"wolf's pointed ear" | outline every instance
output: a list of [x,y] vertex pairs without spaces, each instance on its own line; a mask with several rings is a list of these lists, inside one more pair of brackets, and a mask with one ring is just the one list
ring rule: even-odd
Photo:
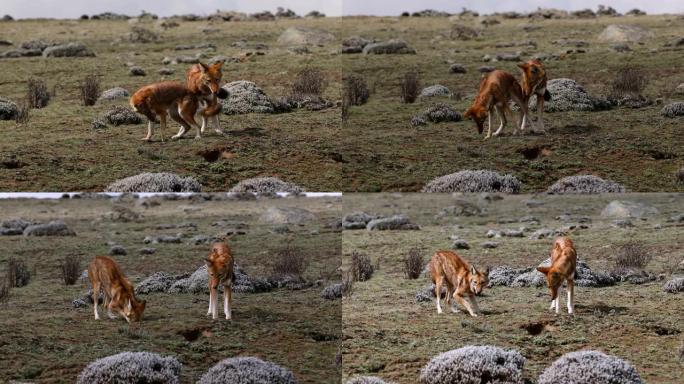
[[208,69],[207,65],[201,62],[199,62],[199,66],[202,73],[206,73],[206,72]]
[[224,61],[219,61],[215,63],[211,66],[217,69],[221,69],[221,68],[224,63]]
[[548,273],[550,269],[550,267],[537,267],[536,270],[544,274],[548,274]]
[[473,274],[477,274],[476,268],[472,265],[470,267],[470,273]]
[[525,70],[528,68],[528,64],[526,63],[518,63],[517,65],[520,69]]

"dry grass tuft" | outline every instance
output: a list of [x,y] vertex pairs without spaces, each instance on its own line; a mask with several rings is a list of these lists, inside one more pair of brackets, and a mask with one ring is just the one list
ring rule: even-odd
[[403,103],[411,103],[415,102],[418,96],[420,91],[420,86],[419,77],[418,72],[412,71],[405,74],[401,82],[401,99]]
[[47,84],[44,80],[31,77],[27,82],[27,97],[28,105],[32,108],[42,108],[48,105],[51,96],[48,90]]
[[408,256],[404,259],[404,274],[407,279],[417,279],[420,275],[423,269],[423,258],[418,249],[413,248],[409,250]]
[[96,76],[92,75],[87,75],[83,81],[80,86],[80,90],[81,98],[83,105],[87,106],[91,106],[95,104],[99,96],[100,92],[100,81]]
[[273,276],[294,276],[301,277],[306,270],[309,264],[308,258],[301,249],[289,246],[277,251],[276,260],[272,267],[272,272]]
[[80,276],[81,266],[81,260],[79,256],[73,255],[67,255],[64,259],[60,266],[61,275],[65,285],[71,285],[75,284],[78,280]]

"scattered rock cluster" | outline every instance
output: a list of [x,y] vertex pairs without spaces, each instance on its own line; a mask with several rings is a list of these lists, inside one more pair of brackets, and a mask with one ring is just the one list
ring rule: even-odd
[[378,215],[373,215],[363,212],[355,212],[344,216],[342,222],[342,228],[349,230],[359,229],[376,230],[417,230],[421,228],[417,225],[412,223],[409,218],[403,215],[395,215],[390,217]]
[[429,182],[423,187],[422,192],[442,193],[457,192],[489,192],[518,193],[521,188],[521,184],[519,180],[513,176],[508,174],[503,176],[496,172],[489,170],[464,170],[454,173],[436,178]]
[[597,176],[591,175],[578,175],[565,177],[559,180],[547,189],[547,193],[554,194],[589,194],[612,193],[622,193],[626,192],[625,187],[618,183],[609,180],[605,180]]

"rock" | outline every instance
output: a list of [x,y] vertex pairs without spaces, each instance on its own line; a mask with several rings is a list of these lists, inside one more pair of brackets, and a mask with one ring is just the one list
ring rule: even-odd
[[111,124],[115,126],[124,125],[134,125],[141,124],[143,120],[140,115],[139,115],[129,108],[124,106],[117,105],[111,108],[98,118],[107,123]]
[[160,235],[158,236],[147,236],[143,239],[143,243],[148,244],[168,243],[179,244],[182,242],[181,235]]
[[459,64],[452,64],[449,69],[450,73],[454,73],[463,74],[467,73],[467,71],[465,67],[463,65]]
[[23,233],[24,236],[74,236],[77,234],[72,230],[62,221],[56,220],[57,221],[52,221],[46,224],[36,224],[27,226],[24,230]]
[[614,226],[619,228],[623,228],[634,227],[633,223],[630,220],[626,219],[621,219],[617,220],[614,220],[612,224]]
[[142,255],[150,255],[155,253],[156,252],[156,248],[146,247],[139,249],[139,253]]
[[680,95],[684,95],[684,83],[680,83],[675,89],[674,91],[675,93]]
[[664,116],[669,118],[673,118],[677,117],[684,116],[684,102],[675,102],[667,105],[660,111],[660,114]]
[[480,31],[470,27],[464,25],[456,24],[452,26],[450,33],[450,38],[458,40],[469,40],[474,39],[479,37],[481,33]]
[[422,114],[414,117],[420,119],[427,120],[434,123],[447,122],[457,122],[462,120],[462,115],[451,107],[443,103],[435,103],[422,112]]
[[647,216],[659,214],[659,211],[655,208],[641,203],[630,201],[620,201],[616,200],[611,202],[602,210],[601,215],[603,217],[623,219],[630,218],[641,218]]
[[[158,74],[161,75],[166,76],[173,75],[175,72],[175,70],[171,68],[165,67],[158,69]],[[212,63],[210,62],[209,64],[211,65]]]
[[241,181],[229,190],[230,192],[243,193],[272,194],[270,193],[284,192],[294,194],[299,194],[303,192],[303,188],[295,184],[283,181],[275,177],[259,177],[255,178],[247,179]]
[[95,57],[95,53],[88,48],[82,43],[67,43],[69,44],[58,45],[47,47],[42,53],[43,57]]
[[[589,95],[582,87],[573,80],[565,78],[548,80],[547,85],[547,91],[551,94],[552,100],[545,102],[544,111],[549,112],[576,111],[595,111],[609,109],[611,104],[606,100]],[[530,101],[530,108],[536,111],[536,95]]]
[[557,360],[540,375],[538,379],[538,384],[564,383],[569,384],[600,383],[625,384],[643,384],[644,382],[640,377],[636,370],[629,362],[613,356],[607,355],[601,352],[588,350],[567,353]]
[[210,236],[201,234],[193,236],[190,240],[189,243],[195,245],[208,244],[216,242],[221,241],[221,238],[214,236]]
[[[415,296],[416,302],[426,302],[431,301],[436,298],[435,293],[435,285],[432,283],[422,288],[420,291],[419,290]],[[443,285],[440,292],[440,297],[444,298],[447,293],[446,287]]]
[[9,100],[0,97],[0,120],[14,120],[18,111],[18,107],[17,104]]
[[448,88],[442,85],[436,84],[438,85],[433,85],[425,88],[420,92],[419,97],[424,98],[422,97],[426,97],[443,96],[450,97],[452,93]]
[[136,66],[134,66],[129,69],[129,76],[146,76],[146,72],[143,68]]
[[171,173],[142,173],[137,175],[115,181],[106,187],[105,192],[200,192],[202,187],[198,181],[191,177],[184,177]]
[[559,180],[547,189],[547,193],[552,194],[590,194],[613,193],[622,193],[626,192],[625,187],[618,183],[609,180],[605,180],[599,177],[592,175],[578,175],[565,177]]
[[368,222],[366,229],[370,231],[377,230],[418,230],[421,228],[417,225],[412,223],[407,216],[401,215],[395,215],[391,217],[374,219]]
[[522,383],[525,358],[518,352],[514,350],[506,350],[493,346],[475,346],[469,345],[461,348],[442,353],[434,357],[421,369],[420,378],[420,384],[475,383]]
[[12,41],[5,39],[0,39],[0,46],[11,46],[13,45]]
[[492,62],[505,61],[521,61],[521,54],[519,53],[495,53],[497,54],[490,55],[488,54],[483,57],[483,61],[487,62],[492,61]]
[[391,384],[393,383],[388,383],[381,379],[377,377],[373,376],[355,376],[348,380],[345,384]]
[[521,182],[511,175],[505,175],[503,176],[496,172],[488,170],[465,170],[436,178],[429,182],[423,187],[422,192],[442,193],[457,192],[489,192],[518,193],[521,188]]
[[634,25],[625,25],[611,24],[604,29],[598,37],[598,41],[603,42],[620,43],[618,42],[634,43],[641,42],[654,37],[654,33],[646,28]]
[[73,308],[79,308],[86,307],[87,305],[87,303],[81,298],[77,298],[72,301]]
[[326,287],[321,293],[321,297],[325,299],[332,300],[341,298],[343,294],[343,284],[341,283],[337,283]]
[[118,354],[109,356],[96,360],[88,365],[79,375],[76,384],[105,384],[114,382],[141,383],[155,383],[178,384],[180,379],[181,363],[173,357],[165,357],[154,353],[146,352],[123,352]]
[[386,42],[380,42],[367,44],[362,51],[365,54],[414,54],[416,53],[415,49],[409,47],[407,43],[403,40],[399,39],[392,39]]
[[452,246],[455,249],[470,249],[470,245],[464,240],[462,239],[459,239],[455,240]]
[[261,88],[257,87],[255,83],[248,81],[243,80],[231,82],[222,87],[228,92],[228,97],[220,101],[223,106],[223,112],[228,115],[252,113],[274,113],[274,106],[272,102],[267,96]]
[[491,66],[482,66],[478,68],[478,71],[482,73],[486,73],[494,71],[497,68],[495,68]]
[[307,54],[311,53],[307,46],[295,46],[291,47],[288,47],[288,51],[293,53],[296,54]]
[[109,251],[109,255],[114,255],[112,256],[121,255],[126,255],[127,253],[126,249],[122,246],[118,245],[115,245],[111,247]]
[[454,200],[454,205],[451,205],[444,208],[435,216],[439,218],[454,216],[474,216],[479,215],[483,212],[478,206],[467,201],[462,199]]
[[304,224],[315,220],[316,216],[306,209],[295,207],[268,207],[261,215],[258,219],[262,222],[270,224]]
[[633,51],[632,50],[626,43],[616,43],[610,45],[610,49],[611,49],[614,51],[621,53]]
[[498,242],[486,241],[481,244],[482,248],[488,249],[492,249],[497,248],[499,244]]
[[540,228],[532,233],[532,234],[528,236],[528,239],[535,240],[540,239],[551,238],[555,236],[556,236],[556,231],[546,228]]
[[99,101],[107,101],[119,99],[126,98],[130,96],[129,92],[125,89],[121,87],[116,87],[103,91],[99,98]]
[[155,273],[142,280],[135,288],[135,295],[149,294],[155,292],[167,292],[175,282],[183,278],[189,277],[189,275],[171,275],[164,272],[155,272]]
[[353,36],[347,38],[342,41],[342,49],[343,53],[356,53],[358,52],[344,52],[346,47],[346,49],[351,49],[358,50],[359,54],[366,45],[376,42],[372,40],[357,36]]
[[277,40],[279,44],[290,46],[295,45],[313,45],[322,46],[335,40],[335,36],[331,33],[327,31],[319,29],[300,27],[290,27],[283,31]]
[[261,360],[255,357],[236,357],[224,359],[209,369],[200,379],[196,384],[217,384],[230,383],[261,384],[297,384],[292,372],[273,363]]
[[0,54],[0,58],[8,58],[31,57],[42,56],[42,51],[37,49],[30,50],[24,49],[12,49],[4,52]]
[[351,230],[356,229],[365,229],[369,221],[380,218],[382,217],[377,215],[373,215],[363,212],[355,212],[350,214],[345,215],[342,220],[342,225],[343,229]]

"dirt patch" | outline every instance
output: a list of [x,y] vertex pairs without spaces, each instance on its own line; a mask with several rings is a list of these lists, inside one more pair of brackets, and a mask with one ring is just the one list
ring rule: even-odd
[[253,127],[249,127],[241,130],[233,130],[229,132],[231,136],[238,136],[257,137],[261,137],[265,136],[264,130],[263,128]]
[[599,130],[601,128],[594,124],[589,123],[585,124],[568,124],[558,128],[554,128],[553,131],[557,133],[564,134],[586,134],[593,133]]
[[531,335],[535,336],[540,334],[545,331],[555,331],[556,327],[554,325],[556,321],[546,320],[545,321],[531,322],[522,324],[518,327],[525,330]]
[[664,336],[675,335],[680,333],[679,329],[658,325],[653,325],[648,327],[649,330],[654,332],[659,336]]
[[226,148],[216,148],[214,149],[207,149],[199,151],[197,154],[201,157],[208,162],[215,162],[222,159],[230,159],[236,157],[235,153],[231,152]]
[[208,330],[204,327],[194,327],[192,328],[188,328],[177,331],[177,334],[183,337],[186,341],[191,342],[195,341],[202,336],[207,334]]
[[549,146],[541,145],[536,146],[520,148],[517,152],[521,154],[528,160],[533,160],[543,156],[548,156],[553,153]]

